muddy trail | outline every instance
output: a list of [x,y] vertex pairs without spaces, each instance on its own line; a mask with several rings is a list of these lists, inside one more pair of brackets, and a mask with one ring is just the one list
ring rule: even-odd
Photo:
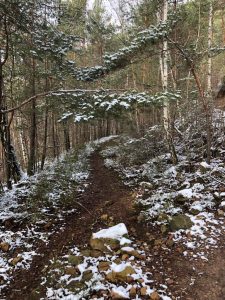
[[[117,173],[106,168],[100,155],[96,152],[90,157],[90,171],[89,184],[86,190],[79,199],[79,204],[75,194],[74,208],[78,211],[64,220],[64,227],[50,237],[48,245],[41,241],[38,243],[36,252],[40,254],[34,257],[31,266],[28,270],[19,270],[14,272],[12,283],[4,290],[0,299],[27,300],[46,298],[46,289],[41,285],[43,273],[51,260],[67,253],[69,248],[74,245],[82,247],[88,243],[92,233],[106,227],[106,225],[100,216],[106,214],[114,218],[115,223],[125,222],[129,232],[145,251],[147,260],[146,271],[152,273],[152,278],[160,288],[160,284],[167,284],[169,292],[173,295],[171,299],[198,300],[206,299],[215,300],[225,300],[225,258],[222,240],[220,249],[212,251],[208,262],[190,261],[183,256],[181,245],[175,245],[168,247],[164,247],[169,240],[151,226],[137,222],[138,212],[134,205],[135,196],[131,190],[123,184]],[[165,245],[158,245],[154,242],[161,239],[165,240]],[[144,296],[143,299],[151,299]]]

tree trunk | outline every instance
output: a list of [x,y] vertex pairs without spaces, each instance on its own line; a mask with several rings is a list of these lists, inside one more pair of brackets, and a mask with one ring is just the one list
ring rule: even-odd
[[[166,39],[165,38],[163,42],[162,61],[163,74],[162,75],[163,79],[162,84],[163,82],[163,88],[164,92],[167,92],[168,90],[168,43]],[[169,129],[169,109],[167,101],[166,103],[165,101],[163,110],[164,126],[165,130],[168,131]],[[168,15],[168,2],[167,0],[163,0],[163,12],[162,21],[165,22],[167,21]]]
[[[21,177],[21,170],[18,162],[16,157],[14,149],[11,143],[10,127],[8,123],[8,118],[7,114],[3,113],[1,113],[1,111],[6,109],[4,91],[3,92],[4,87],[3,80],[3,67],[1,63],[0,66],[0,137],[4,153],[5,159],[6,178],[7,184],[8,189],[12,189],[12,177],[16,183]],[[1,60],[1,55],[0,57],[0,62]]]
[[[30,138],[30,152],[29,156],[28,167],[27,172],[29,176],[34,175],[35,171],[36,150],[36,133],[37,129],[36,124],[36,100],[34,100],[32,101],[31,112],[31,119]],[[32,96],[34,96],[36,92],[35,81],[35,61],[33,58],[32,63]]]
[[210,54],[210,50],[212,47],[213,29],[213,5],[211,0],[210,3],[209,14],[208,31],[208,71],[207,82],[208,96],[210,97],[212,94],[212,58]]
[[[173,141],[173,136],[171,132],[170,119],[169,107],[169,103],[168,102],[164,102],[163,109],[163,123],[167,141],[172,156],[173,164],[177,164],[178,160]],[[166,92],[168,91],[168,61],[169,57],[168,52],[168,43],[167,39],[163,39],[163,45],[161,55],[159,59],[160,59],[160,66],[163,91]],[[158,21],[162,20],[160,21],[166,22],[168,18],[168,0],[163,0],[162,13],[162,17],[158,12]]]
[[42,155],[41,160],[41,170],[43,170],[46,157],[47,149],[47,142],[48,126],[48,108],[46,108],[45,115],[44,128],[44,132],[43,147]]
[[68,125],[67,121],[64,121],[63,124],[64,140],[65,150],[68,151],[70,150],[70,139]]

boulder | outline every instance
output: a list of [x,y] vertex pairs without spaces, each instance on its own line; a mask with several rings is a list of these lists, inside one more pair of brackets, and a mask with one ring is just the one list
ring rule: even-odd
[[130,299],[131,298],[135,298],[137,294],[137,290],[136,287],[133,286],[133,288],[132,286],[129,292]]
[[66,276],[67,275],[74,276],[77,274],[77,270],[73,267],[67,267],[64,272]]
[[107,280],[113,283],[115,283],[120,281],[121,282],[127,282],[127,278],[132,275],[136,273],[134,269],[130,266],[126,266],[123,271],[117,272],[113,271],[107,274],[106,277]]
[[108,221],[109,217],[108,214],[104,214],[100,216],[101,221],[105,221],[104,222]]
[[219,217],[223,217],[225,214],[225,212],[223,210],[219,209],[217,211]]
[[184,205],[188,200],[188,198],[183,195],[178,193],[175,198],[174,200],[176,204],[180,205]]
[[102,251],[98,250],[91,250],[90,255],[91,257],[98,258],[104,256],[104,253]]
[[[141,254],[136,250],[130,247],[123,247],[121,250],[123,254],[130,254],[128,255],[133,256],[138,259],[143,259],[145,258],[144,255]],[[123,259],[121,260],[125,260],[127,259]]]
[[105,271],[109,270],[111,263],[107,261],[100,261],[98,267],[98,269],[101,273],[101,271]]
[[165,213],[161,213],[161,215],[160,213],[157,219],[158,222],[167,222],[169,220],[169,216]]
[[6,242],[2,242],[1,244],[0,242],[0,249],[5,252],[8,252],[10,248],[10,244]]
[[129,255],[127,254],[123,254],[121,258],[123,262],[124,261],[127,261],[129,259]]
[[81,256],[69,255],[68,259],[68,263],[74,266],[76,266],[82,263],[83,261],[83,257]]
[[67,287],[68,289],[69,287],[69,290],[73,291],[82,290],[86,288],[86,286],[84,282],[77,281],[73,280],[72,282],[71,280]]
[[222,199],[219,193],[217,192],[215,192],[213,193],[214,201],[216,204],[220,204],[222,200]]
[[146,296],[147,294],[147,287],[142,287],[140,290],[141,297],[142,296]]
[[201,211],[198,209],[193,207],[190,209],[190,213],[193,215],[198,215]]
[[185,215],[180,214],[176,216],[173,216],[170,222],[169,221],[169,226],[170,230],[174,232],[181,229],[185,230],[190,228],[193,224],[193,223],[189,217]]
[[81,255],[85,257],[90,257],[91,255],[91,250],[89,249],[84,249],[80,251]]
[[154,292],[150,295],[150,299],[153,300],[160,300],[160,296],[159,295],[156,291]]
[[81,282],[85,283],[86,282],[90,281],[93,277],[93,274],[91,270],[87,270],[83,272]]
[[97,250],[101,251],[105,253],[113,253],[111,252],[116,251],[120,248],[120,244],[119,240],[108,238],[91,238],[90,243],[90,245],[93,250]]
[[9,262],[10,264],[10,265],[14,266],[18,265],[16,264],[20,262],[24,259],[20,256],[18,256],[14,258]]
[[89,249],[83,249],[85,250],[81,250],[80,252],[82,256],[87,257],[92,257],[97,258],[105,255],[104,254],[103,252],[99,250]]

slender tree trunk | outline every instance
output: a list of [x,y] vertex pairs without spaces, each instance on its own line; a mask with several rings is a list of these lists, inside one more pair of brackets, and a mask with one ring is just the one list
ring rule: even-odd
[[55,120],[54,113],[52,113],[51,124],[52,122],[51,126],[52,138],[52,143],[53,157],[56,158],[57,156],[57,148],[56,150],[57,146],[56,138],[55,125]]
[[[48,110],[48,101],[46,100],[45,118],[44,121],[44,130],[43,147],[41,159],[41,170],[43,170],[46,157],[47,149],[47,145],[48,127],[48,119],[49,115]],[[47,76],[48,68],[48,60],[49,59],[45,58],[45,71],[46,75],[45,84],[45,91],[48,92],[50,87],[50,83]]]
[[210,54],[210,50],[212,47],[213,29],[213,6],[212,1],[210,1],[209,16],[208,33],[208,69],[207,84],[208,96],[210,97],[212,94],[212,58]]
[[[163,88],[164,92],[167,92],[168,90],[168,43],[166,39],[164,39],[163,43],[162,62],[163,73],[162,74],[163,79],[162,84],[163,82]],[[165,130],[168,131],[169,129],[169,107],[167,101],[166,103],[165,101],[163,110],[164,126]],[[168,17],[168,0],[163,0],[163,12],[162,21],[166,22]]]
[[[36,100],[33,100],[31,106],[31,119],[30,138],[30,152],[29,156],[28,167],[27,172],[29,176],[33,175],[35,172],[36,151],[36,135],[37,131],[36,122]],[[35,71],[36,67],[35,65],[35,61],[33,58],[32,63],[32,95],[33,97],[36,93],[35,78]]]
[[45,113],[44,130],[43,147],[42,155],[41,160],[41,170],[43,170],[45,162],[47,150],[47,143],[48,127],[48,109],[47,107]]
[[64,140],[65,150],[68,151],[69,151],[71,147],[70,143],[70,139],[68,125],[67,121],[64,121],[63,124]]
[[[166,138],[169,146],[173,161],[174,164],[177,164],[178,160],[173,140],[173,138],[171,130],[170,119],[169,104],[168,102],[164,102],[163,109],[163,121],[164,129],[166,133]],[[163,39],[163,45],[162,52],[160,58],[160,66],[162,82],[163,90],[165,92],[169,91],[168,90],[168,62],[169,58],[168,49],[168,43],[167,39]],[[168,18],[168,0],[163,0],[162,13],[162,17],[158,12],[158,21],[163,20],[161,21],[166,22]]]

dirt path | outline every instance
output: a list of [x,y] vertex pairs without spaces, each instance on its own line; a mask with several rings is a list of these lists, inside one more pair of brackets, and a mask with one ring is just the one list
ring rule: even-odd
[[[83,204],[83,208],[75,202],[74,205],[78,212],[66,218],[64,229],[52,235],[47,246],[41,241],[37,247],[37,252],[41,256],[35,256],[30,269],[17,271],[14,274],[14,278],[10,286],[4,292],[3,299],[24,300],[35,300],[45,296],[46,291],[41,285],[43,271],[48,265],[50,260],[59,256],[66,254],[72,245],[83,246],[88,243],[92,232],[107,226],[101,219],[102,214],[107,214],[112,217],[114,217],[115,223],[122,222],[126,224],[129,230],[144,248],[149,259],[147,266],[147,271],[151,272],[154,280],[160,284],[164,284],[169,277],[171,279],[167,289],[174,295],[173,299],[194,300],[202,300],[206,299],[215,300],[221,300],[225,299],[225,261],[224,248],[218,249],[212,252],[208,262],[198,262],[194,261],[190,262],[182,255],[182,252],[177,245],[166,251],[163,247],[154,245],[155,240],[163,238],[160,233],[151,228],[137,223],[137,213],[133,208],[134,196],[130,190],[124,186],[122,182],[114,171],[109,170],[104,167],[102,159],[98,153],[94,153],[91,158],[91,171],[89,179],[90,183],[86,191],[78,201]],[[194,278],[194,284],[190,286],[191,278]]]
[[[79,200],[83,208],[75,202],[74,207],[78,208],[79,213],[76,213],[66,218],[65,223],[64,230],[60,230],[57,234],[52,235],[48,245],[42,242],[38,246],[37,251],[40,255],[34,257],[30,270],[24,270],[16,271],[12,283],[4,292],[4,297],[7,299],[20,300],[37,299],[41,297],[45,295],[45,291],[40,287],[43,269],[48,265],[49,260],[65,253],[71,245],[82,246],[88,242],[92,232],[104,226],[100,218],[102,214],[109,214],[115,218],[116,222],[123,222],[127,224],[131,224],[133,219],[132,201],[132,197],[131,193],[118,178],[118,175],[104,167],[103,162],[99,155],[96,153],[92,155],[90,163],[91,164],[90,185]],[[39,297],[32,296],[37,289],[40,292]]]

